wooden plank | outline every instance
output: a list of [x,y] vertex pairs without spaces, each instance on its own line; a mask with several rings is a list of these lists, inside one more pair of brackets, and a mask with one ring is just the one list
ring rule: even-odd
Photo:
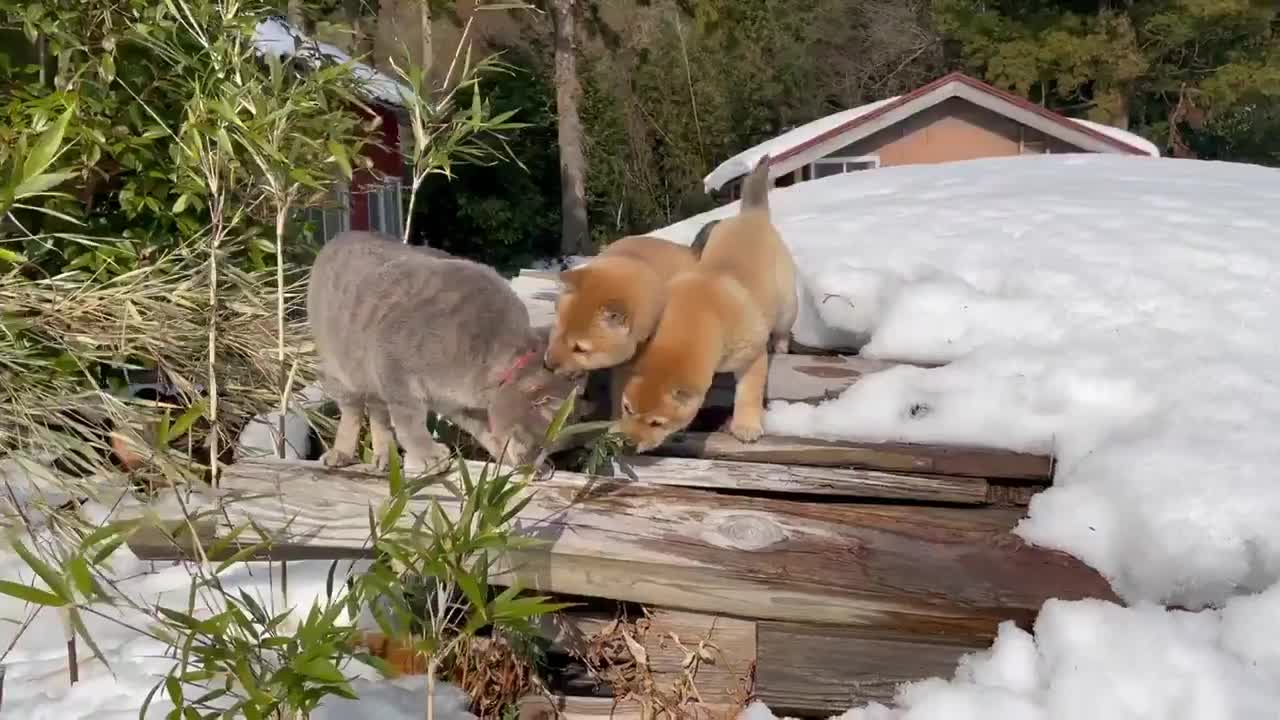
[[[1069,555],[1028,546],[1010,532],[1021,513],[1003,508],[959,509],[881,505],[816,504],[729,495],[560,473],[527,489],[531,500],[514,519],[521,535],[545,540],[546,546],[507,557],[502,583],[515,581],[541,591],[624,600],[679,609],[752,618],[891,627],[913,632],[992,637],[999,621],[1013,619],[1026,627],[1046,599],[1115,598],[1104,579]],[[226,469],[221,485],[230,492],[222,512],[231,526],[251,520],[280,541],[340,553],[359,552],[367,540],[368,508],[387,501],[386,477],[325,469],[317,463],[237,462]],[[423,512],[430,497],[439,501],[446,512],[457,513],[457,501],[443,486],[433,485],[409,504],[412,511]]]
[[935,676],[952,677],[960,656],[989,647],[988,643],[950,643],[937,639],[856,629],[761,621],[758,625],[758,658],[754,696],[768,705],[775,713],[833,715],[870,702],[890,703],[899,684]]
[[864,469],[789,465],[638,455],[617,458],[624,474],[636,481],[654,485],[752,492],[758,494],[809,495],[850,498],[873,498],[976,505],[987,504],[991,493],[986,480],[978,478],[953,477],[884,472]]
[[825,467],[854,467],[893,472],[917,473],[1023,481],[1038,484],[1048,484],[1052,476],[1052,461],[1050,457],[993,449],[889,443],[838,442],[779,436],[765,436],[755,443],[742,443],[726,433],[677,433],[653,453],[668,456]]
[[[677,720],[667,715],[654,716],[651,709],[648,713],[640,702],[632,700],[616,700],[612,698],[557,696],[550,698],[542,696],[529,696],[517,702],[518,720]],[[734,705],[708,705],[689,705],[680,708],[678,720],[732,720],[741,709]]]
[[[643,642],[655,681],[666,687],[679,682],[687,675],[704,703],[732,705],[744,697],[757,660],[757,622],[750,620],[667,609],[656,609],[649,616],[649,626]],[[700,641],[707,643],[703,646],[711,659],[685,667],[689,652],[698,652]]]

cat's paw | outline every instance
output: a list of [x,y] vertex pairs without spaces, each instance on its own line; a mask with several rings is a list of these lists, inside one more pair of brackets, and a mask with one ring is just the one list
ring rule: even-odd
[[741,442],[748,443],[753,443],[757,441],[762,437],[764,433],[762,425],[759,420],[746,420],[735,418],[730,422],[728,430],[730,434]]
[[388,471],[390,468],[390,456],[389,451],[384,450],[373,453],[373,465],[376,470],[382,472]]
[[423,457],[410,454],[406,454],[403,466],[403,473],[408,476],[420,476],[445,470],[452,458],[452,453],[449,448],[442,446],[436,446],[429,456]]
[[357,458],[350,454],[336,450],[331,448],[322,455],[321,461],[324,466],[332,468],[339,468],[357,464]]

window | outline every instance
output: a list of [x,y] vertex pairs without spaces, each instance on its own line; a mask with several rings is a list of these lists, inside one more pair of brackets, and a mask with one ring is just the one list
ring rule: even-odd
[[380,186],[371,187],[368,192],[369,226],[371,231],[384,233],[396,238],[401,238],[403,231],[403,209],[401,203],[401,179],[396,177],[387,177]]
[[863,170],[874,169],[880,167],[880,161],[878,155],[870,155],[866,156],[836,157],[826,157],[814,161],[811,166],[812,178],[816,179]]
[[323,206],[306,208],[304,215],[306,222],[312,226],[313,237],[319,244],[323,244],[342,232],[350,229],[350,197],[349,192],[345,184],[337,184]]

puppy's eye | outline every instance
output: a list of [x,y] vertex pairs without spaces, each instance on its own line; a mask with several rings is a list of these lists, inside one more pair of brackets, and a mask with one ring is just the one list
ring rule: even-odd
[[633,414],[633,410],[630,403],[624,399],[622,403],[622,410],[625,415],[629,415]]
[[589,349],[585,345],[580,342],[575,342],[573,346],[573,352],[579,354],[585,354],[589,352]]
[[666,423],[662,420],[658,419],[651,419],[648,423],[649,426],[655,428],[660,428]]

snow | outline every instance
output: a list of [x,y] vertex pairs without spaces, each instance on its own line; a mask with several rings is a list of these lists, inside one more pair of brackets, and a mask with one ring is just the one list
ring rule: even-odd
[[1108,125],[1079,118],[1069,118],[1071,121],[1125,143],[1141,149],[1149,155],[1155,157],[1160,157],[1159,148],[1153,143],[1137,134]]
[[[919,685],[902,699],[910,717],[996,717],[1061,718],[1092,717],[1280,717],[1280,672],[1273,639],[1280,636],[1280,445],[1274,438],[1280,423],[1280,243],[1280,172],[1258,166],[1155,158],[1142,162],[1113,155],[1050,155],[888,168],[797,184],[772,194],[773,217],[800,267],[802,308],[794,334],[804,344],[830,348],[862,343],[864,355],[943,367],[904,366],[868,376],[820,407],[775,402],[765,418],[768,432],[838,438],[970,444],[1051,453],[1059,462],[1053,487],[1037,495],[1016,532],[1031,543],[1069,552],[1101,572],[1131,609],[1091,602],[1047,604],[1033,640],[1007,629],[991,660],[980,663],[995,689],[968,677]],[[689,244],[704,222],[736,212],[737,202],[653,233]],[[995,671],[1033,657],[1039,668],[1033,679]],[[1202,613],[1169,613],[1142,603],[1179,606]]]
[[272,17],[259,22],[255,29],[254,44],[260,52],[278,57],[290,57],[298,53],[314,64],[322,56],[338,64],[349,63],[349,67],[365,92],[375,99],[399,107],[405,107],[414,95],[412,89],[370,66],[354,60],[347,54],[335,46],[308,38],[279,17]]
[[[730,181],[749,173],[766,153],[773,158],[790,149],[801,145],[833,129],[898,100],[900,96],[894,96],[826,116],[797,127],[769,140],[747,149],[723,162],[704,178],[704,187],[707,193],[718,190]],[[1159,150],[1156,145],[1136,134],[1100,123],[1076,118],[1066,118],[1071,121],[1130,145],[1140,148],[1149,155],[1159,157]]]
[[[841,720],[1163,720],[1273,720],[1280,716],[1280,650],[1274,640],[1280,625],[1280,590],[1279,586],[1260,595],[1234,598],[1220,611],[1170,611],[1151,605],[1126,608],[1096,600],[1071,602],[1047,601],[1036,622],[1034,636],[1006,621],[990,649],[963,657],[952,679],[932,678],[899,686],[893,708],[876,703],[841,714]],[[772,720],[773,714],[758,702],[740,714],[740,720]]]
[[[174,659],[161,655],[167,647],[132,628],[149,628],[150,616],[125,606],[96,606],[100,615],[82,614],[89,632],[111,665],[110,671],[95,659],[84,642],[78,642],[80,681],[73,686],[67,682],[66,639],[57,611],[42,608],[24,632],[19,627],[35,608],[13,598],[0,595],[0,651],[13,645],[3,659],[4,675],[3,716],[33,720],[136,720],[148,692],[173,667]],[[425,676],[408,676],[388,681],[357,661],[344,668],[360,701],[329,697],[312,716],[315,720],[361,720],[372,716],[384,720],[415,720],[422,717],[426,693]],[[324,604],[329,561],[305,561],[288,563],[288,600],[282,594],[280,566],[257,562],[237,564],[219,576],[230,592],[246,591],[273,614],[292,607],[292,621],[300,621],[314,602]],[[114,552],[108,562],[121,592],[143,605],[157,604],[185,611],[190,575],[184,565],[142,562],[124,546]],[[443,720],[474,720],[461,689],[437,682],[437,717]],[[0,553],[0,579],[43,587],[30,570],[8,549]],[[115,507],[118,514],[138,515],[130,501],[120,502],[88,503],[83,508],[95,520],[109,517],[105,507]],[[146,718],[163,718],[172,707],[163,691],[155,696]],[[339,582],[348,565],[344,561],[338,571]],[[364,627],[370,618],[358,618]]]
[[730,181],[750,172],[765,154],[775,157],[782,152],[805,142],[843,124],[854,120],[898,99],[894,96],[868,104],[831,114],[802,125],[748,149],[726,160],[704,178],[704,186],[707,192],[717,190]]

